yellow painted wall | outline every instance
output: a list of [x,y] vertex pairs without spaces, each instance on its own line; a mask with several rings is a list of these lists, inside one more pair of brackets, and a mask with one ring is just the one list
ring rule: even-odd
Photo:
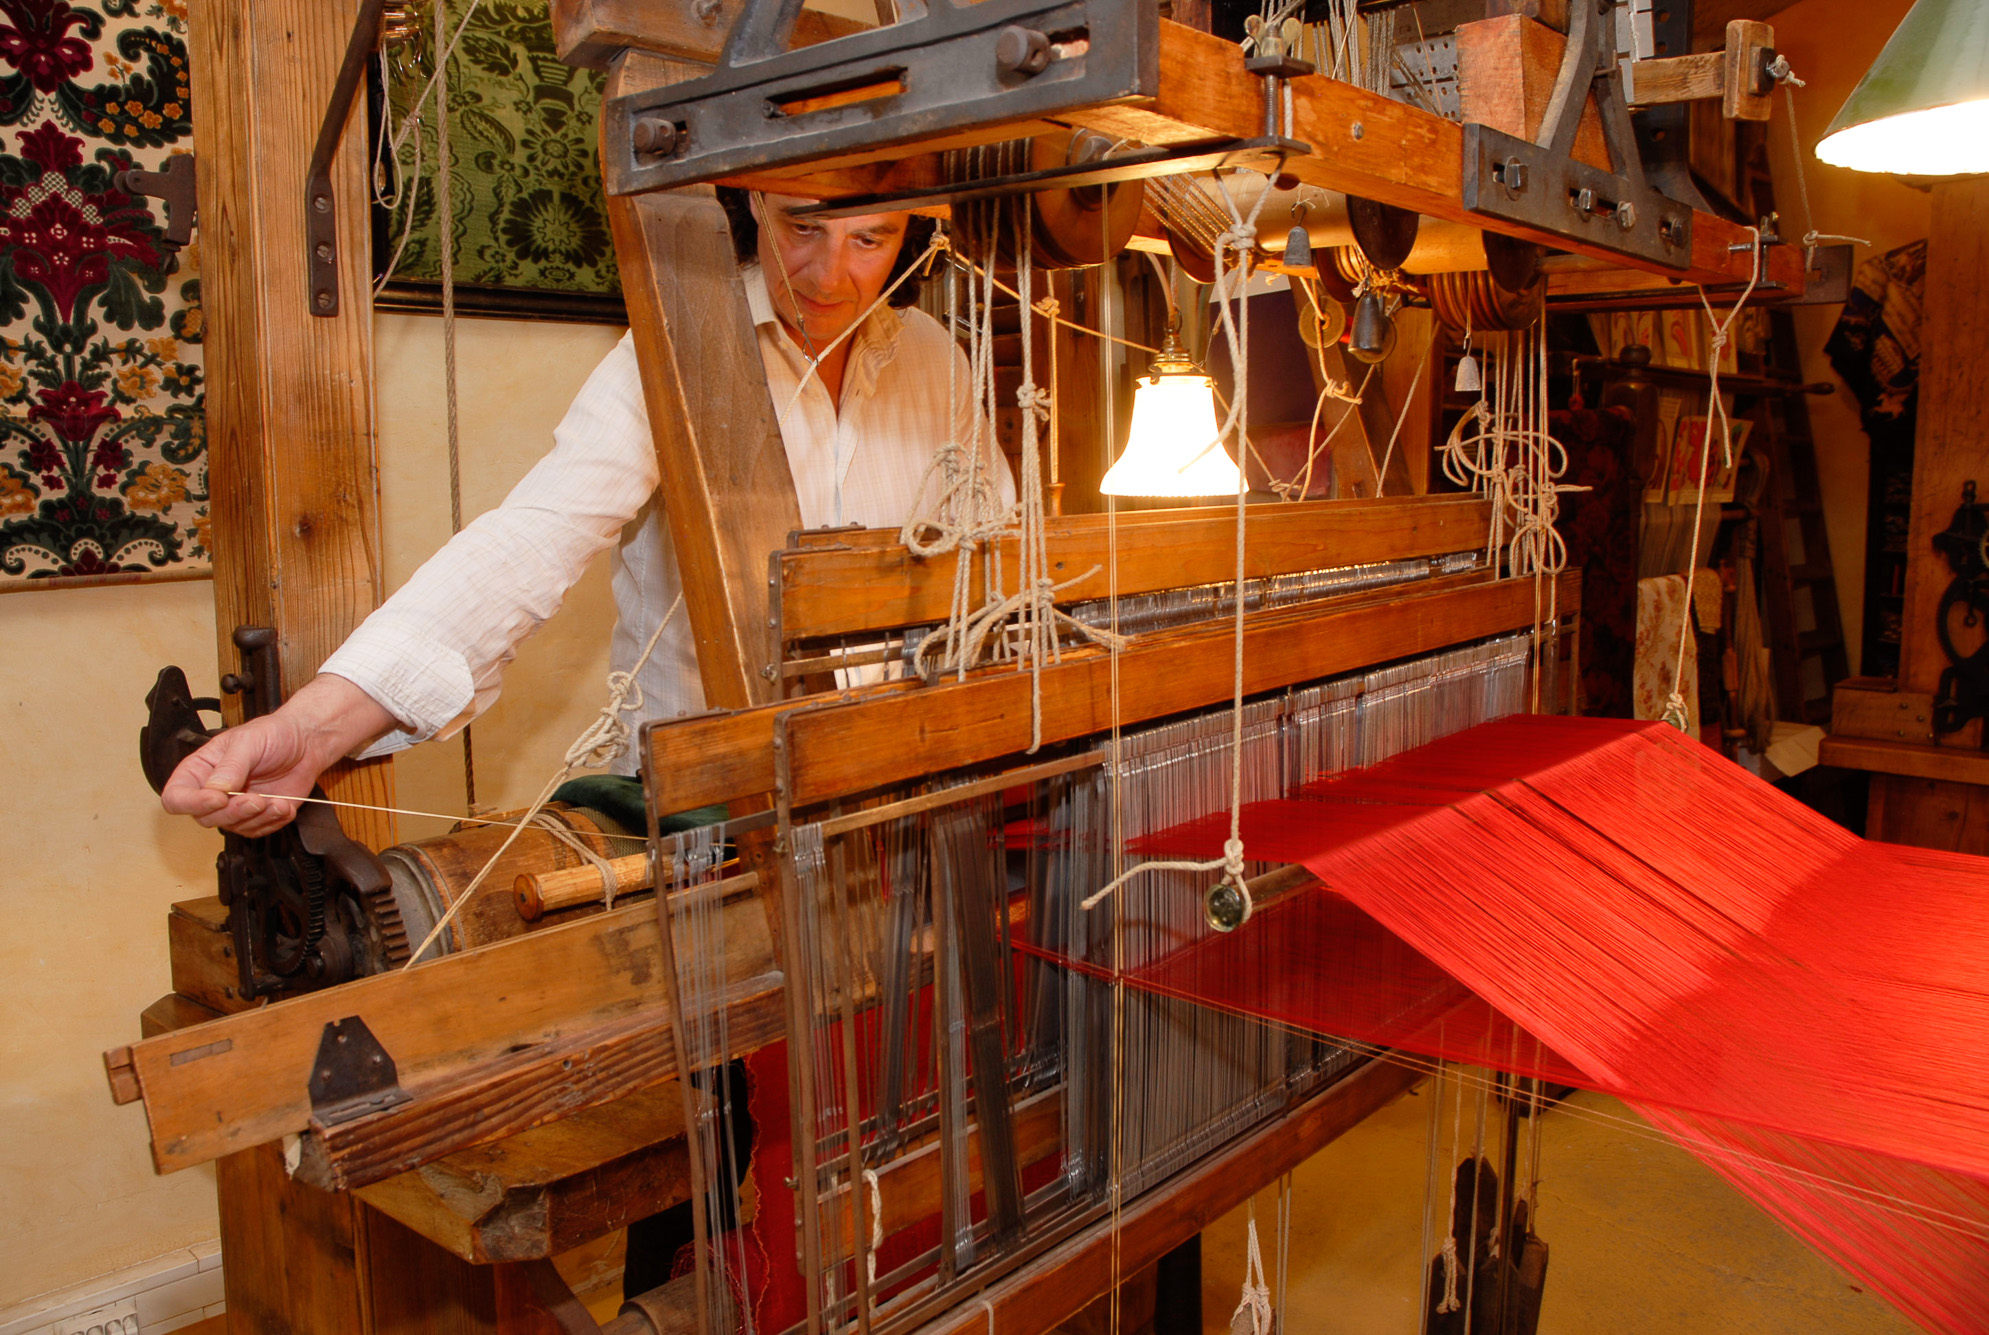
[[[1772,17],[1778,46],[1808,86],[1795,92],[1797,127],[1802,140],[1809,195],[1817,231],[1858,236],[1874,244],[1856,250],[1859,262],[1928,235],[1930,196],[1892,179],[1828,166],[1814,159],[1813,147],[1908,8],[1912,0],[1801,0]],[[1857,671],[1860,658],[1869,441],[1860,426],[1857,405],[1832,370],[1822,351],[1842,307],[1832,305],[1797,308],[1795,318],[1806,380],[1835,382],[1839,391],[1828,399],[1809,399],[1823,503],[1852,671]],[[1797,239],[1806,229],[1785,117],[1787,104],[1778,94],[1770,155],[1785,236]]]
[[137,1013],[168,990],[164,924],[170,902],[211,892],[217,838],[159,810],[136,762],[144,696],[161,664],[211,665],[214,642],[211,584],[204,582],[20,592],[0,596],[0,686],[6,717],[0,729],[0,809],[7,814],[7,851],[0,864],[0,1168],[0,1312],[25,1297],[83,1280],[214,1236],[212,1172],[200,1168],[160,1180],[151,1173],[142,1108],[111,1105],[99,1054],[137,1037]]
[[[110,1104],[99,1054],[137,1036],[137,1013],[169,989],[164,916],[171,901],[211,894],[218,837],[160,811],[137,766],[136,739],[151,678],[168,661],[184,665],[198,692],[212,689],[215,677],[212,585],[198,581],[148,586],[23,592],[0,596],[0,683],[7,715],[0,731],[0,802],[12,830],[0,874],[0,1204],[0,1313],[37,1294],[69,1286],[216,1235],[211,1172],[202,1168],[159,1179],[151,1172],[142,1109]],[[493,505],[543,451],[566,404],[621,331],[604,327],[465,320],[459,327],[465,513]],[[526,803],[600,703],[612,615],[603,560],[513,666],[504,699],[477,730],[481,800],[506,805]],[[385,315],[376,320],[386,578],[395,588],[449,533],[439,320]],[[461,750],[448,742],[416,750],[396,765],[402,805],[442,811],[462,810]],[[404,839],[440,831],[442,823],[407,821]]]

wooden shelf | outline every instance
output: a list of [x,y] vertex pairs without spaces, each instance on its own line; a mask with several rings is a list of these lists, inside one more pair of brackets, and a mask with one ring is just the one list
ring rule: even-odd
[[1821,744],[1819,758],[1824,765],[1902,776],[1989,786],[1989,752],[1875,739],[1830,737]]

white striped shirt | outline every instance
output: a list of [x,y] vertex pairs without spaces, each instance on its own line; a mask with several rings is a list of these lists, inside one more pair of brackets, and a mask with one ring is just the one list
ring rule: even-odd
[[[628,671],[681,589],[676,557],[655,492],[659,477],[632,338],[626,335],[594,371],[554,433],[554,446],[499,505],[464,528],[359,627],[319,670],[352,680],[402,725],[357,754],[372,757],[457,731],[495,702],[516,647],[554,613],[593,557],[613,545],[612,588],[617,614],[610,654],[611,670]],[[838,406],[813,377],[781,425],[804,528],[853,524],[896,528],[912,515],[931,455],[947,438],[964,439],[973,422],[966,360],[938,323],[919,311],[879,307],[853,336]],[[643,704],[631,724],[703,710],[703,694],[687,620],[680,611],[638,678]],[[807,355],[781,330],[757,264],[744,269],[749,303],[776,413],[788,405],[808,366]],[[1004,504],[1013,500],[1013,484],[1003,466]],[[634,772],[632,754],[615,768]]]

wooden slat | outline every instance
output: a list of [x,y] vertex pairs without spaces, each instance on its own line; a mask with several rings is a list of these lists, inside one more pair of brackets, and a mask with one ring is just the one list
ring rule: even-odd
[[1115,1274],[1134,1274],[1198,1233],[1414,1085],[1420,1074],[1405,1066],[1378,1059],[1353,1072],[1278,1121],[1216,1153],[1130,1204],[1116,1222],[1107,1219],[921,1328],[921,1335],[1047,1335],[1098,1295],[1109,1292]]
[[681,1095],[673,1081],[492,1144],[462,1151],[356,1191],[358,1198],[462,1259],[479,1265],[551,1257],[683,1201],[689,1196]]
[[[339,317],[318,318],[309,313],[304,177],[358,7],[356,0],[192,0],[188,17],[194,148],[201,165],[198,182],[207,428],[219,661],[226,672],[238,665],[230,635],[237,624],[262,624],[278,630],[287,693],[301,684],[378,602],[382,581],[371,373],[372,341],[365,114],[355,113],[332,170],[339,225]],[[337,766],[324,781],[333,799],[393,806],[389,762]],[[343,812],[340,819],[353,836],[376,847],[393,842],[393,819],[385,813]],[[231,722],[239,720],[239,697],[223,698]]]
[[1723,97],[1726,85],[1725,70],[1727,55],[1725,50],[1637,61],[1631,65],[1635,106],[1653,106],[1698,99]]
[[[1026,750],[1032,734],[1031,676],[997,669],[957,682],[846,705],[777,715],[776,727],[785,729],[791,804],[798,807]],[[1258,693],[1531,625],[1535,610],[1533,582],[1460,575],[1405,594],[1398,588],[1334,601],[1332,612],[1307,609],[1261,615],[1248,621],[1244,644],[1245,692]],[[1205,708],[1230,698],[1234,642],[1226,632],[1211,631],[1148,639],[1119,654],[1116,711],[1110,657],[1099,653],[1044,668],[1041,677],[1041,739],[1046,745],[1105,731],[1113,726]],[[1560,576],[1559,605],[1565,615],[1579,608],[1579,574]]]
[[[1245,569],[1251,578],[1484,547],[1490,506],[1473,496],[1373,501],[1324,501],[1250,508]],[[781,633],[787,641],[944,621],[949,613],[959,556],[922,560],[900,545],[789,550],[778,557]],[[1165,513],[1168,521],[1123,525],[1117,539],[1117,590],[1122,595],[1227,581],[1235,575],[1235,524],[1233,509],[1208,507]],[[1052,579],[1077,581],[1058,595],[1059,603],[1104,598],[1110,593],[1108,527],[1105,515],[1079,515],[1046,520],[1045,535]],[[1017,543],[1003,543],[1003,568],[1017,569]]]
[[[1924,361],[1912,475],[1913,485],[1898,681],[1901,690],[1935,693],[1948,660],[1937,638],[1939,603],[1955,572],[1933,551],[1933,536],[1950,526],[1967,482],[1975,482],[1979,499],[1989,500],[1989,468],[1985,468],[1981,426],[1989,416],[1989,380],[1979,370],[1989,355],[1989,306],[1980,297],[1989,286],[1989,178],[1967,177],[1936,185],[1927,255],[1926,348],[1941,350]],[[1975,641],[1961,637],[1957,643],[1966,651]]]
[[[748,709],[651,722],[641,730],[641,751],[649,765],[646,780],[658,812],[675,813],[771,793],[777,782],[772,747],[774,719],[783,712],[803,706],[801,701],[790,701]],[[851,701],[918,688],[916,682],[896,681],[845,692],[833,697],[812,697],[805,703],[816,706],[828,699]]]
[[[668,1002],[662,980],[659,937],[652,903],[640,903],[469,953],[292,999],[133,1045],[129,1061],[146,1103],[156,1168],[167,1173],[307,1129],[312,1118],[306,1083],[326,1024],[358,1015],[396,1062],[400,1082],[420,1108],[462,1109],[449,1098],[462,1092],[464,1071],[492,1103],[490,1120],[463,1128],[472,1140],[435,1141],[430,1157],[533,1124],[515,1102],[531,1080],[556,1086],[561,1061],[573,1060],[566,1090],[540,1090],[564,1112],[638,1088],[593,1079],[596,1064],[623,1079],[632,1061],[647,1084],[676,1073],[667,1053],[635,1062],[639,1031],[660,1025]],[[745,955],[768,951],[764,915],[756,902],[728,906],[727,938]],[[732,976],[746,978],[762,971],[743,963]]]

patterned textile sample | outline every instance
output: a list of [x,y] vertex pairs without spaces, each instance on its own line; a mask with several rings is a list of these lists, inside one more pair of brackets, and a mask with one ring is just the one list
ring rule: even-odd
[[164,203],[130,195],[115,184],[118,171],[157,168],[191,143],[185,0],[101,0],[91,5],[52,0],[0,0],[0,437],[0,590],[52,579],[113,580],[194,575],[208,568],[209,529],[196,247],[175,254],[162,240]]
[[[456,242],[455,281],[463,285],[602,294],[619,293],[619,278],[608,226],[596,142],[602,75],[564,65],[554,52],[547,0],[482,0],[449,64],[450,133]],[[432,109],[425,109],[419,129],[404,140],[397,158],[398,194],[382,197],[390,215],[380,263],[393,260],[393,278],[440,281],[439,219],[435,196],[436,130]],[[417,37],[390,55],[387,94],[396,128],[433,74],[432,6],[416,5]],[[466,4],[450,6],[450,25],[462,22]],[[415,182],[410,227],[407,182]]]

